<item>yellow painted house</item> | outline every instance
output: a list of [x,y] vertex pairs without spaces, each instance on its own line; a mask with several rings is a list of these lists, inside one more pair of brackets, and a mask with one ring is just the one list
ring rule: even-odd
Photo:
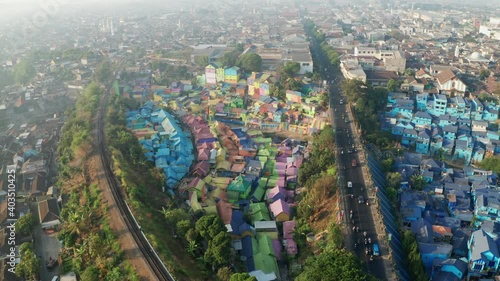
[[232,84],[237,84],[240,78],[240,68],[235,66],[231,67],[229,67],[224,69],[224,82]]

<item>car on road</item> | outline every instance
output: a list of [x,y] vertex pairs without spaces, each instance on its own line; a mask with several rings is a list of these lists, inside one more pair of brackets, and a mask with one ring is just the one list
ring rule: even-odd
[[339,102],[342,106],[343,103],[343,100],[341,98]]
[[358,202],[359,204],[363,204],[365,201],[364,197],[363,196],[359,196],[358,198]]
[[348,148],[348,153],[351,154],[355,152],[355,150],[351,148],[349,150]]
[[379,256],[380,254],[379,245],[376,243],[374,243],[372,247],[373,249],[373,256]]
[[356,159],[353,159],[352,162],[352,167],[356,167],[357,166],[357,162]]
[[354,187],[353,186],[352,182],[350,181],[347,182],[347,187],[350,188]]

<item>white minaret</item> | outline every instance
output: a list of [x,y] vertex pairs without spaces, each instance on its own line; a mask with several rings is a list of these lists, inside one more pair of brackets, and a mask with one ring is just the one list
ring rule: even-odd
[[455,49],[454,56],[458,58],[460,53],[460,50],[458,44]]

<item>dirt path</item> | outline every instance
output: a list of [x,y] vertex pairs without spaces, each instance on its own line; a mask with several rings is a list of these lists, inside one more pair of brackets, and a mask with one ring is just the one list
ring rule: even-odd
[[93,153],[89,160],[89,168],[93,183],[97,184],[102,193],[101,194],[108,205],[108,218],[111,228],[117,237],[126,258],[135,269],[137,273],[141,278],[141,280],[157,280],[154,273],[149,266],[126,225],[118,208],[117,207],[104,174],[104,169],[100,157],[97,153]]

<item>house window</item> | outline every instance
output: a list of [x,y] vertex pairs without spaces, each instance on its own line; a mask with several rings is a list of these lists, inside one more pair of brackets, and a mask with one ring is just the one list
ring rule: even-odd
[[477,271],[481,271],[483,267],[483,265],[478,263],[477,262],[474,266],[474,270]]
[[495,261],[490,261],[489,263],[489,267],[492,268],[495,266]]

